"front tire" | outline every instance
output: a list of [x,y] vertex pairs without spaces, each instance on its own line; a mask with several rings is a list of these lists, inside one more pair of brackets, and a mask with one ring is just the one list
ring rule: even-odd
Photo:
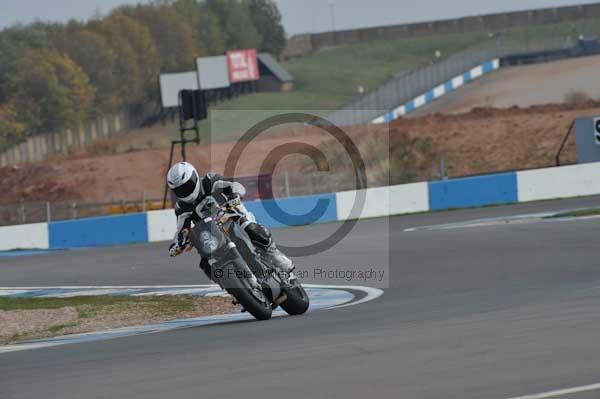
[[307,312],[310,304],[309,298],[305,290],[301,284],[296,278],[291,283],[292,287],[284,290],[287,296],[287,300],[280,305],[283,310],[290,315],[299,315],[303,314]]
[[[241,279],[234,273],[228,273],[227,268],[224,268],[224,275],[229,277],[220,279],[221,284],[229,294],[235,298],[240,305],[254,317],[259,320],[269,320],[272,315],[272,309],[270,304],[261,292],[252,293],[257,289],[253,289],[249,281],[245,279]],[[232,268],[236,268],[233,264],[228,266]]]

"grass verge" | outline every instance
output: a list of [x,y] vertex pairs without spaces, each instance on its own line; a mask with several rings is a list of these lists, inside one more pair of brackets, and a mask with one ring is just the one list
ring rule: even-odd
[[139,297],[117,296],[86,296],[67,298],[0,298],[0,344],[7,344],[23,340],[37,339],[70,334],[99,331],[116,328],[135,326],[176,319],[182,319],[229,313],[235,310],[229,298],[223,297],[172,296]]

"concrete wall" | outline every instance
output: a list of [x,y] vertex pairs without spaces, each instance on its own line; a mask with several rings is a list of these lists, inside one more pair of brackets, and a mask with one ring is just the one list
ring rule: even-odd
[[525,202],[558,198],[564,198],[594,195],[600,193],[600,163],[589,163],[591,164],[576,165],[527,171],[517,172],[518,190],[518,202]]
[[52,222],[48,224],[49,238],[49,244],[50,248],[69,248],[103,246],[126,244],[141,243],[148,242],[148,224],[146,214],[131,214],[127,215],[114,217],[100,217],[66,221]]
[[[265,201],[253,201],[246,203],[247,208],[254,213],[259,221],[270,227],[279,227],[377,217],[455,208],[463,208],[600,194],[600,163],[497,174],[440,181],[374,188],[365,190]],[[176,221],[173,210],[167,210],[121,216],[95,218],[30,225],[0,227],[0,250],[25,249],[52,249],[169,241],[175,235]],[[352,209],[358,194],[365,197],[365,204],[361,212],[353,213]]]
[[176,233],[177,224],[173,208],[167,210],[153,211],[147,213],[148,239],[149,242],[158,242],[172,240]]
[[481,32],[494,32],[512,28],[525,27],[532,25],[554,24],[554,23],[600,17],[600,3],[593,4],[505,13],[492,14],[480,16],[473,16],[449,20],[445,20],[399,25],[375,27],[314,34],[304,34],[291,37],[284,53],[284,57],[296,57],[304,55],[324,47],[355,43],[368,42],[374,40],[383,40],[432,36],[436,35]]
[[63,132],[30,137],[24,142],[0,154],[0,167],[22,163],[35,162],[45,160],[52,155],[65,155],[72,151],[82,150],[88,145],[98,139],[115,135],[136,126],[136,120],[124,112],[113,115],[100,117],[94,120],[89,121],[73,129],[68,129]]
[[17,249],[28,249],[49,248],[49,236],[48,225],[45,223],[35,224],[0,227],[0,251],[3,251]]
[[453,209],[460,208],[477,207],[496,204],[502,204],[515,203],[518,201],[517,186],[517,177],[516,173],[505,173],[503,174],[489,175],[458,179],[439,181],[429,183],[429,210],[436,210]]
[[[428,211],[429,195],[428,184],[424,182],[396,186],[375,188],[359,191],[352,191],[337,193],[336,197],[337,203],[337,220],[341,220],[369,218],[409,213],[414,213]],[[360,198],[364,198],[364,205],[362,209],[358,208]],[[357,209],[353,211],[356,202]]]

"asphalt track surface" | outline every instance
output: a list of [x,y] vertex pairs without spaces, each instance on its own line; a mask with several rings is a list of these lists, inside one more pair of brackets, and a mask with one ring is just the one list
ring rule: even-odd
[[[504,399],[600,383],[600,272],[599,219],[552,223],[519,224],[450,230],[403,232],[405,228],[475,219],[600,205],[599,197],[561,201],[360,221],[351,235],[330,251],[298,260],[299,269],[337,267],[367,262],[376,267],[389,259],[389,287],[380,299],[353,307],[263,322],[242,322],[0,355],[0,398],[304,398],[308,397],[353,398],[363,397],[416,398]],[[193,256],[172,261],[165,257],[165,244],[63,252],[37,256],[0,259],[0,286],[200,284],[205,282],[196,269]],[[317,239],[338,227],[334,224],[276,231],[278,241],[297,244]],[[600,390],[556,396],[571,399],[600,398]],[[340,283],[311,277],[310,283]]]

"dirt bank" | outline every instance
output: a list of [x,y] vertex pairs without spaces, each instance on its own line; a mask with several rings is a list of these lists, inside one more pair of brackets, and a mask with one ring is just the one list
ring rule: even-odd
[[[527,108],[491,109],[475,109],[466,113],[454,115],[435,115],[395,121],[391,126],[390,144],[403,135],[430,139],[437,157],[445,157],[449,175],[452,177],[506,170],[551,166],[560,143],[574,117],[600,115],[600,102],[591,102],[578,106],[565,104],[536,106]],[[25,166],[0,168],[0,203],[14,203],[20,201],[58,201],[65,200],[102,201],[139,199],[143,190],[149,198],[161,198],[164,185],[164,176],[168,162],[168,149],[133,152],[116,155],[94,156],[82,154],[70,159],[58,159]],[[266,153],[283,144],[294,142],[318,146],[329,137],[320,130],[310,129],[274,136],[250,143],[240,160],[236,172],[237,176],[254,175],[259,172]],[[209,146],[195,146],[188,149],[188,160],[203,170],[212,170],[222,173],[227,159],[233,147],[233,142]],[[348,129],[354,141],[385,134],[385,128],[372,126]],[[574,145],[571,141],[564,155],[564,161],[575,161]],[[435,168],[435,165],[423,165],[422,168]]]

